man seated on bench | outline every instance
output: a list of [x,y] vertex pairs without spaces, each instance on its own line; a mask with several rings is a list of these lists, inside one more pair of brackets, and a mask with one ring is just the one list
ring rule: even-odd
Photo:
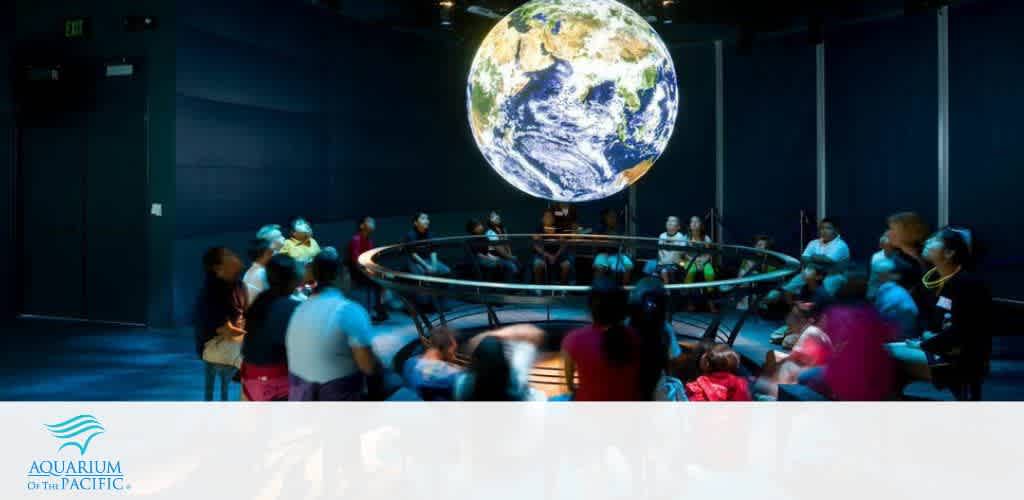
[[[812,264],[825,272],[823,283],[824,290],[828,295],[833,296],[845,282],[850,259],[849,248],[839,235],[837,222],[830,218],[823,218],[819,224],[819,238],[812,241],[808,244],[802,254],[801,259],[805,266]],[[798,294],[805,284],[803,274],[798,274],[782,287],[782,291],[791,294]],[[767,308],[783,299],[783,294],[776,290],[769,293],[761,306]]]
[[[623,284],[628,284],[631,280],[631,274],[634,266],[631,258],[627,255],[622,240],[610,239],[601,240],[604,244],[597,247],[599,252],[594,259],[593,266],[595,276],[606,275],[610,273],[621,275]],[[602,235],[623,236],[623,231],[619,228],[617,211],[609,208],[602,211],[600,224],[597,233]]]
[[471,260],[470,265],[474,267],[478,266],[482,276],[473,276],[479,279],[491,279],[492,274],[497,273],[501,281],[507,283],[514,281],[518,270],[514,261],[503,259],[494,252],[491,240],[486,235],[484,223],[476,219],[470,219],[466,225],[466,231],[471,238],[467,241],[467,245]]
[[408,266],[411,273],[434,276],[447,276],[451,274],[450,267],[438,259],[436,248],[430,243],[419,243],[431,240],[433,236],[430,230],[430,217],[426,212],[418,211],[412,219],[412,229],[405,236],[402,241],[406,246],[405,251],[408,258]]
[[555,216],[553,210],[547,209],[542,216],[541,226],[537,229],[536,234],[545,236],[534,236],[534,251],[535,256],[533,262],[534,282],[539,283],[546,283],[550,281],[550,273],[554,267],[558,269],[561,284],[568,284],[572,266],[574,262],[567,246],[560,238],[548,236],[557,234],[558,230],[555,224]]

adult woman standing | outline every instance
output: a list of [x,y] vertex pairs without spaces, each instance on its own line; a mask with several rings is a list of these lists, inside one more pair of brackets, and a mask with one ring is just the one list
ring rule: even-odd
[[242,362],[241,343],[246,332],[244,314],[247,296],[245,288],[240,279],[242,268],[241,260],[226,247],[215,247],[207,250],[203,257],[203,264],[205,279],[195,306],[195,337],[197,352],[205,362],[240,367]]
[[292,295],[300,283],[296,261],[288,255],[278,254],[271,258],[266,267],[266,274],[269,288],[258,296],[246,313],[246,323],[248,331],[242,346],[243,362],[241,374],[243,392],[249,401],[288,400],[289,384],[285,336],[290,319],[299,303]]

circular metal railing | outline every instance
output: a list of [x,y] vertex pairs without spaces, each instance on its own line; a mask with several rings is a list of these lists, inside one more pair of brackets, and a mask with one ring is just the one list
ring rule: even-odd
[[[500,236],[498,240],[488,240],[486,236],[466,236],[444,237],[379,247],[358,256],[358,267],[368,277],[384,287],[401,292],[457,298],[466,302],[491,303],[547,304],[570,300],[586,295],[589,289],[586,260],[601,253],[628,256],[634,265],[632,282],[642,276],[645,263],[658,260],[658,250],[680,252],[684,258],[679,267],[679,272],[684,275],[701,259],[712,262],[721,274],[729,274],[729,269],[738,268],[743,261],[753,261],[758,271],[742,277],[718,278],[709,281],[677,282],[665,285],[670,294],[685,294],[714,289],[726,292],[738,289],[760,288],[782,282],[799,271],[800,261],[783,253],[751,247],[700,242],[664,243],[657,238],[604,235],[566,234],[512,234]],[[569,283],[539,283],[532,279],[519,277],[513,281],[497,280],[475,262],[475,251],[483,247],[506,246],[517,258],[517,266],[528,274],[532,264],[532,247],[537,244],[563,246],[565,252],[574,257],[576,279]],[[444,276],[412,272],[408,262],[413,252],[434,253],[452,269],[452,273]],[[628,290],[634,286],[631,281],[625,285]],[[624,271],[618,270],[612,273],[622,275]]]

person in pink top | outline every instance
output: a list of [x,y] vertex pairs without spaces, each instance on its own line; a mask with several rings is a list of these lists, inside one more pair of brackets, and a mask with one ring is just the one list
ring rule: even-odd
[[813,389],[828,398],[841,401],[876,401],[887,400],[899,394],[896,383],[897,367],[886,346],[898,333],[898,327],[888,321],[866,300],[867,278],[864,273],[851,273],[848,281],[837,293],[835,302],[826,309],[819,323],[824,330],[828,332],[833,347],[826,364],[801,371],[797,382]]
[[[591,325],[571,331],[562,342],[565,382],[576,401],[629,401],[650,400],[650,394],[641,394],[642,339],[634,329],[624,325],[628,309],[628,294],[615,280],[605,276],[595,280],[591,288],[589,303],[593,321]],[[575,383],[575,377],[578,373],[579,387]]]
[[[824,314],[823,324],[828,330],[835,347],[829,361],[821,370],[820,375],[829,397],[842,401],[878,401],[890,399],[895,391],[895,366],[885,346],[896,334],[896,327],[886,321],[869,303],[850,303],[831,306]],[[801,383],[806,383],[807,377],[815,376],[813,372],[801,377]]]

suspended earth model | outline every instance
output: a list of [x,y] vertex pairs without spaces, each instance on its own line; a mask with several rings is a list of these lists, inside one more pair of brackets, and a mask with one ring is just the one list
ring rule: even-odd
[[676,76],[671,56],[658,35],[644,19],[629,8],[613,0],[534,0],[512,11],[493,28],[482,43],[474,59],[468,79],[467,100],[472,133],[487,162],[508,182],[532,196],[559,201],[583,201],[600,199],[621,191],[646,173],[662,153],[673,131],[678,103]]

